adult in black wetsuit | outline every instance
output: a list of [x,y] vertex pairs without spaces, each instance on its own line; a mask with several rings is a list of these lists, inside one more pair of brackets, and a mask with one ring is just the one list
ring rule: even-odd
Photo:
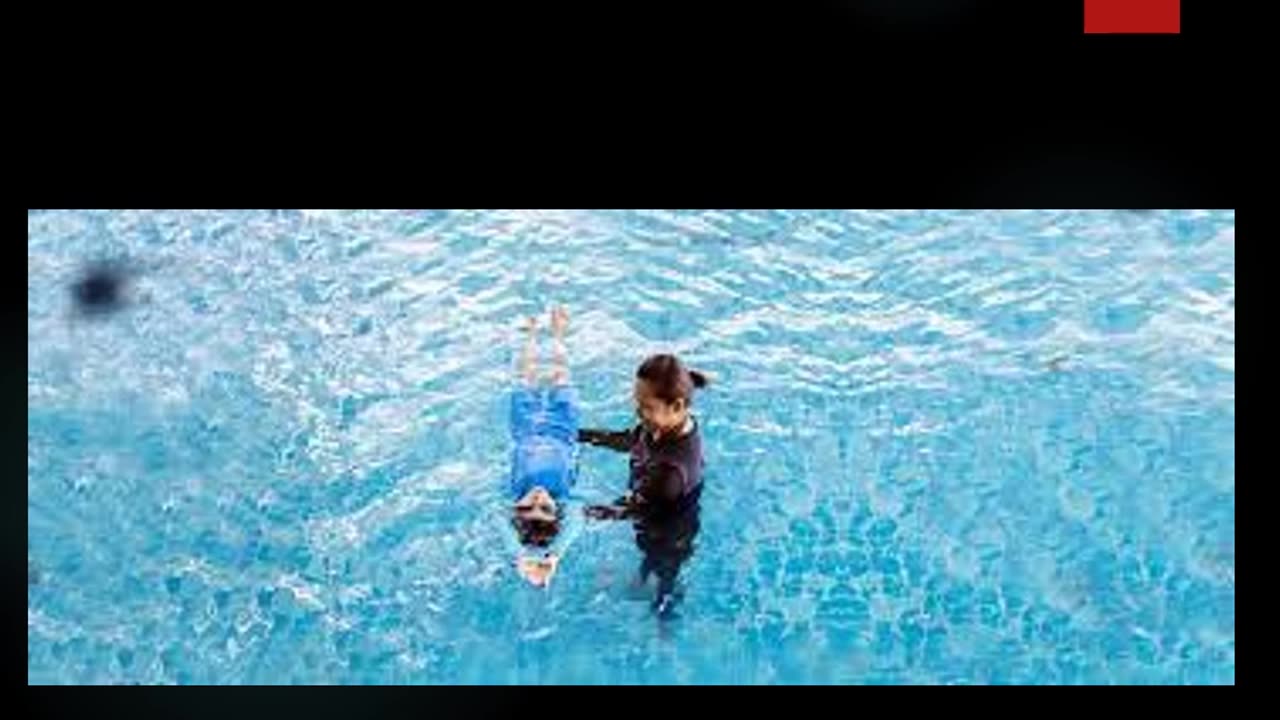
[[634,395],[639,424],[626,431],[587,429],[579,430],[578,441],[630,454],[630,476],[627,493],[612,504],[587,507],[588,516],[597,519],[633,519],[637,545],[644,555],[638,579],[644,583],[651,573],[658,576],[658,591],[653,605],[662,617],[672,613],[677,596],[676,581],[681,566],[693,554],[693,542],[699,528],[699,503],[704,465],[700,429],[690,410],[694,390],[708,385],[704,374],[687,369],[674,355],[662,354],[649,357],[637,370]]

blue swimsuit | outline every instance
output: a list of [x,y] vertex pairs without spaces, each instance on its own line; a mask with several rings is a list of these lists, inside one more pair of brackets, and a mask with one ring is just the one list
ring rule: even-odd
[[571,386],[555,386],[544,395],[539,389],[519,388],[512,392],[510,424],[514,444],[510,491],[514,499],[520,498],[535,486],[541,486],[558,500],[568,495],[576,479],[577,440],[580,414],[577,405],[576,391]]

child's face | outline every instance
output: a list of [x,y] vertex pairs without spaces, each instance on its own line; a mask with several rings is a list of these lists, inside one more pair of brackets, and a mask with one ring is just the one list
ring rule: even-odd
[[647,430],[653,433],[669,432],[682,426],[687,418],[687,405],[684,399],[678,399],[673,403],[668,403],[655,395],[647,381],[637,379],[634,389],[634,398],[637,415]]
[[551,522],[556,521],[556,503],[554,499],[546,489],[539,486],[533,488],[517,501],[514,511],[518,519],[525,520]]

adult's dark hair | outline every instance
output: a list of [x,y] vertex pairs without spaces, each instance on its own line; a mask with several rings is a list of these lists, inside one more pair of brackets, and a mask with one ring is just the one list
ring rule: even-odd
[[636,373],[636,377],[648,383],[655,396],[669,404],[673,403],[678,399],[684,399],[687,405],[691,403],[694,390],[708,386],[708,380],[704,374],[698,371],[689,369],[673,354],[656,354],[647,358],[639,367]]

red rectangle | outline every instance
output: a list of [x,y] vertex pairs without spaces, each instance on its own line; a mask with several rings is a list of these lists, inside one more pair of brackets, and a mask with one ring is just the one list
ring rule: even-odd
[[1180,0],[1085,0],[1085,33],[1139,33],[1180,34]]

